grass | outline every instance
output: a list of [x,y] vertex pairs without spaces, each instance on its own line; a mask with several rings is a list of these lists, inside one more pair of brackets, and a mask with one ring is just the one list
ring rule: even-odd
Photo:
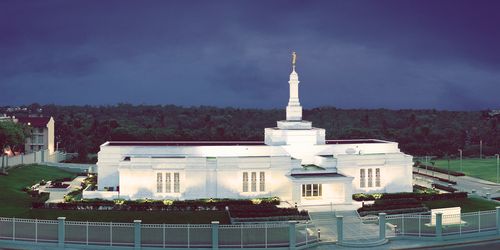
[[[460,168],[460,159],[450,159],[450,170],[458,171],[463,173],[468,176],[474,177],[494,182],[498,181],[496,180],[497,173],[497,163],[496,158],[485,158],[481,159],[477,158],[467,158],[462,160],[462,171]],[[448,161],[445,159],[441,159],[439,160],[435,160],[435,166],[444,169],[448,169]]]
[[223,224],[229,224],[229,219],[227,215],[224,211],[183,211],[169,212],[153,211],[149,212],[141,211],[81,211],[69,210],[47,209],[31,209],[31,199],[29,195],[22,191],[24,187],[32,185],[42,180],[50,180],[68,177],[74,177],[75,173],[58,168],[40,165],[27,165],[10,169],[8,176],[0,176],[0,217],[32,218],[43,219],[56,219],[61,216],[66,218],[66,220],[87,221],[102,221],[125,222],[131,222],[136,219],[140,219],[144,223],[158,223],[181,224],[185,223],[200,224],[210,223],[212,221],[219,221]]
[[463,213],[480,211],[495,210],[496,207],[500,205],[500,204],[494,201],[484,200],[486,199],[472,197],[472,198],[452,200],[446,200],[426,201],[422,203],[431,209],[439,208],[454,207],[461,207],[461,212]]

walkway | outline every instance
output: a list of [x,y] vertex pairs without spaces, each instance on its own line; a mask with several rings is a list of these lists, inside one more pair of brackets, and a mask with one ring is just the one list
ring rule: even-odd
[[49,203],[55,203],[64,202],[64,196],[68,193],[76,189],[81,187],[81,182],[87,177],[83,176],[78,176],[70,182],[64,182],[62,183],[69,184],[71,185],[66,189],[62,190],[63,189],[57,190],[52,190],[48,189],[44,186],[40,186],[40,192],[48,192],[50,193],[49,200],[46,201]]
[[337,242],[337,221],[336,216],[343,216],[344,241],[348,242],[365,243],[377,241],[379,236],[379,231],[378,224],[374,224],[378,221],[371,223],[364,223],[359,217],[356,211],[358,207],[355,205],[334,205],[331,207],[329,206],[301,207],[301,209],[305,209],[309,211],[312,223],[321,230],[321,240],[324,241]]

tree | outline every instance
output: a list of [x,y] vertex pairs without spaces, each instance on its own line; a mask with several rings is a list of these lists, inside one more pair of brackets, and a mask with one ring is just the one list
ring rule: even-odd
[[11,121],[2,121],[0,124],[0,145],[3,149],[8,147],[12,149],[24,144],[26,137],[30,136],[29,130],[27,127],[21,124],[15,123]]

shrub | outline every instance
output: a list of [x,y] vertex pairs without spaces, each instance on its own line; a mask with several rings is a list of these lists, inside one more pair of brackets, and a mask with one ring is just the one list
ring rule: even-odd
[[[441,194],[435,193],[437,194],[429,193],[415,193],[403,192],[401,193],[387,193],[381,194],[380,199],[397,199],[412,198],[416,199],[420,201],[439,200],[454,199],[458,199],[467,198],[467,192],[460,192]],[[377,200],[370,194],[353,194],[353,200],[360,201],[370,201]]]
[[50,193],[46,192],[42,192],[35,196],[32,196],[32,207],[35,208],[39,208],[44,207],[46,201],[49,199]]
[[438,189],[443,190],[448,192],[453,193],[457,191],[458,191],[458,190],[452,187],[446,186],[439,184],[432,184],[432,187]]

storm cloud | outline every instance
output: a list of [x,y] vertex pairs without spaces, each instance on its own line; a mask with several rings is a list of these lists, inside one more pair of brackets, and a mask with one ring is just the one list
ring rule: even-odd
[[181,1],[0,1],[0,105],[16,105],[36,102],[62,104],[113,104],[121,102],[153,104],[204,105],[267,108],[283,108],[287,102],[291,51],[297,51],[302,104],[307,108],[321,106],[334,106],[342,108],[427,108],[461,110],[475,110],[498,107],[500,103],[500,29],[500,2],[479,1]]

